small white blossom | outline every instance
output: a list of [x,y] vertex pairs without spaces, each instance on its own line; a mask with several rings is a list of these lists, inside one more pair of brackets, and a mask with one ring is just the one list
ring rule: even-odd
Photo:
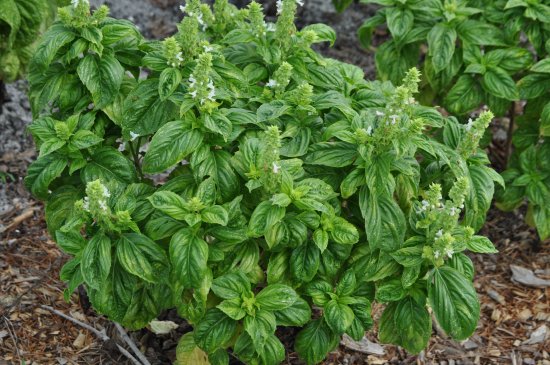
[[104,189],[103,193],[104,197],[108,198],[108,197],[112,196],[111,195],[107,187],[105,186],[103,186],[103,191]]
[[214,96],[215,98],[215,89],[211,89],[209,92],[208,96],[207,97],[209,100],[214,101],[215,101]]
[[189,80],[190,84],[190,87],[194,87],[196,83],[197,80],[196,80],[192,74],[191,74],[188,80]]
[[283,5],[283,1],[281,0],[277,0],[276,4],[277,14],[278,15],[280,15],[282,12]]
[[454,207],[453,206],[450,210],[450,216],[455,216],[456,214],[457,209]]
[[383,117],[385,114],[384,113],[380,111],[377,111],[375,112],[376,116]]
[[273,163],[273,173],[278,174],[279,172],[281,167],[274,162]]
[[74,8],[78,7],[78,4],[79,6],[81,2],[83,2],[88,4],[90,3],[86,0],[71,0],[71,4]]
[[88,197],[84,197],[83,208],[85,211],[89,212],[89,199]]
[[208,45],[204,45],[203,47],[205,52],[212,52],[214,50],[212,46]]
[[133,141],[139,137],[139,134],[135,133],[132,131],[130,131],[130,135],[131,139],[129,140]]
[[180,52],[176,55],[176,59],[180,62],[183,62],[184,61],[183,57],[183,53],[181,52]]
[[445,250],[445,254],[446,254],[448,258],[452,258],[452,256],[454,252],[452,249],[453,248],[447,247]]
[[436,250],[435,252],[434,250],[434,258],[437,259],[440,257],[440,252]]
[[366,131],[367,135],[371,136],[373,131],[373,130],[372,126],[368,126],[367,130]]
[[470,131],[473,125],[473,121],[471,117],[470,119],[469,117],[467,125],[465,127],[466,131]]
[[98,202],[100,208],[104,211],[108,210],[107,209],[107,205],[105,201],[102,200]]
[[464,209],[464,204],[462,204],[458,207],[461,209]]
[[272,79],[270,79],[266,85],[266,87],[268,87],[272,88],[276,86],[277,86],[277,84],[276,80]]
[[410,104],[414,104],[416,102],[414,97],[412,97],[408,99],[408,103]]
[[266,26],[266,30],[269,32],[274,32],[276,29],[276,27],[274,23],[267,23]]
[[296,2],[298,6],[302,6],[304,5],[304,1],[302,0],[296,0]]
[[443,232],[441,228],[436,234],[437,239],[438,238],[441,238],[443,236]]
[[197,90],[194,90],[190,92],[191,97],[194,99],[197,97]]
[[429,202],[426,200],[422,200],[421,205],[422,203],[422,207],[421,209],[422,211],[426,211],[429,206]]
[[394,125],[395,125],[397,120],[399,117],[400,116],[393,114],[395,115],[390,115],[389,117],[391,120],[391,124]]
[[180,9],[182,13],[185,13],[186,11],[186,6],[184,5],[180,5],[179,9]]

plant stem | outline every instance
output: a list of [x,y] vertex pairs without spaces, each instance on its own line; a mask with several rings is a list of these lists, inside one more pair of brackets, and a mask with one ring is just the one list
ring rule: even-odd
[[132,155],[134,164],[138,173],[141,179],[145,178],[144,177],[141,167],[139,159],[139,152],[140,142],[141,136],[138,140],[134,151],[134,146],[132,142],[133,141],[129,141],[130,150]]
[[509,125],[507,133],[507,137],[505,155],[505,160],[506,166],[504,166],[504,169],[506,169],[509,163],[512,151],[512,143],[513,133],[515,125],[515,106],[517,105],[513,101],[509,112]]

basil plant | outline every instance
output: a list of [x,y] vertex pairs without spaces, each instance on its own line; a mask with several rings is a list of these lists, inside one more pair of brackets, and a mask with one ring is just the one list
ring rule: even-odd
[[37,38],[54,19],[57,5],[66,1],[44,0],[3,0],[0,4],[0,82],[12,82],[25,73],[26,67],[32,55]]
[[45,201],[48,230],[62,249],[73,257],[61,270],[61,278],[67,282],[66,299],[80,285],[84,285],[95,310],[133,330],[145,327],[164,310],[174,308],[193,328],[178,345],[179,364],[199,358],[210,364],[229,364],[229,353],[246,364],[278,364],[285,360],[285,348],[279,339],[281,327],[298,327],[294,349],[307,364],[319,363],[345,333],[359,341],[372,326],[371,306],[374,301],[387,304],[379,324],[381,342],[397,344],[416,354],[426,346],[432,331],[431,310],[444,331],[459,341],[474,333],[481,308],[472,283],[474,266],[464,251],[496,253],[491,241],[474,233],[482,226],[493,195],[495,182],[503,183],[477,145],[493,115],[486,111],[467,127],[415,101],[420,73],[411,68],[397,88],[388,82],[368,82],[358,67],[322,57],[310,47],[317,42],[335,42],[334,30],[320,23],[297,30],[294,24],[296,0],[283,0],[276,23],[266,23],[260,3],[253,2],[241,11],[224,0],[216,0],[212,6],[189,0],[177,34],[162,41],[146,41],[131,22],[109,18],[106,6],[91,13],[86,1],[59,10],[59,19],[46,34],[33,60],[29,78],[34,120],[29,128],[41,153],[29,169],[26,184],[35,196]]
[[[550,141],[550,58],[550,2],[543,0],[360,0],[364,3],[373,3],[382,6],[357,30],[363,47],[371,48],[373,31],[384,24],[391,36],[377,48],[375,59],[378,78],[398,83],[410,68],[421,63],[424,75],[419,100],[426,105],[440,104],[449,112],[458,114],[465,123],[471,113],[486,105],[499,116],[507,115],[512,120],[506,148],[515,147],[512,156],[508,150],[508,169],[503,175],[509,188],[498,192],[499,207],[505,210],[512,210],[528,201],[528,222],[537,227],[541,240],[550,237],[550,209],[546,203],[550,197],[550,163],[547,145]],[[332,0],[337,10],[342,11],[350,4],[350,0]],[[516,101],[527,101],[522,111],[516,105]]]

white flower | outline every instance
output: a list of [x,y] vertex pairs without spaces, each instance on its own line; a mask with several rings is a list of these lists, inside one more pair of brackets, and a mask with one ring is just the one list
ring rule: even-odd
[[197,90],[192,90],[194,91],[190,92],[190,94],[194,100],[197,96]]
[[81,1],[89,4],[87,0],[71,0],[71,3],[74,8],[76,8],[81,2]]
[[450,216],[454,216],[456,213],[456,208],[454,207],[453,206],[450,210]]
[[395,115],[391,115],[388,117],[392,120],[391,124],[394,125],[396,124],[396,120],[400,117],[399,116],[394,114]]
[[207,97],[209,100],[214,101],[215,101],[214,96],[215,98],[215,89],[211,89],[209,92],[208,96]]
[[179,9],[180,9],[182,13],[185,13],[186,11],[186,6],[184,5],[180,5]]
[[107,209],[107,206],[105,201],[102,200],[98,202],[100,208],[104,211],[108,210]]
[[464,204],[462,204],[458,207],[461,209],[465,208],[464,207]]
[[213,47],[209,45],[204,45],[203,47],[205,52],[211,52],[213,51]]
[[434,258],[437,259],[439,258],[440,254],[440,252],[436,250],[435,252],[434,250]]
[[283,1],[281,0],[277,0],[276,5],[277,11],[277,15],[280,15],[282,11],[283,5]]
[[377,110],[376,113],[375,111],[376,116],[383,117],[385,114],[382,112]]
[[84,210],[89,212],[89,199],[88,197],[84,197],[83,208]]
[[103,191],[104,189],[103,193],[104,197],[108,198],[108,197],[112,196],[111,195],[107,187],[103,186]]
[[267,82],[266,87],[268,87],[272,88],[276,86],[277,86],[277,84],[276,80],[272,79],[270,79],[268,83]]
[[429,206],[429,202],[426,200],[422,200],[421,205],[422,203],[422,207],[421,209],[422,211],[426,211]]
[[270,32],[274,32],[276,29],[276,27],[274,23],[267,23],[266,26],[266,30]]
[[302,6],[304,5],[304,1],[302,0],[296,0],[296,2],[298,6]]
[[367,130],[366,131],[367,135],[371,136],[373,131],[373,130],[372,126],[368,126]]
[[210,81],[208,82],[207,86],[210,90],[214,90],[215,88],[215,87],[212,80],[208,80]]
[[133,141],[139,137],[139,134],[135,133],[131,131],[130,130],[130,135],[131,139],[129,140]]
[[196,80],[192,74],[191,74],[188,80],[189,80],[190,84],[190,87],[194,87],[196,83],[197,80]]
[[274,162],[273,163],[273,173],[278,174],[280,170],[281,167]]
[[416,98],[412,97],[408,99],[408,103],[410,104],[414,104],[415,103],[415,99]]
[[454,252],[452,249],[453,248],[447,247],[445,250],[445,254],[449,257],[447,258],[452,258],[452,256]]
[[470,119],[469,117],[467,125],[465,127],[466,131],[470,131],[473,125],[473,121],[471,117]]
[[438,238],[441,238],[443,236],[443,232],[441,228],[436,234],[437,239]]
[[180,62],[183,62],[184,61],[183,57],[183,53],[181,52],[180,52],[176,55],[176,59]]

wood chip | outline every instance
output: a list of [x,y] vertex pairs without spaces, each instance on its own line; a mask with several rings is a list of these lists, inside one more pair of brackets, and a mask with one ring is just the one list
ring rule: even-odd
[[533,271],[526,268],[514,265],[510,265],[512,272],[512,280],[516,282],[527,286],[540,288],[545,287],[550,287],[550,280],[545,280],[538,277],[533,273]]
[[367,354],[372,354],[381,356],[385,354],[384,347],[376,343],[371,342],[364,336],[360,341],[356,341],[347,335],[345,333],[341,341],[342,345],[352,350]]
[[78,349],[79,349],[85,346],[86,336],[83,332],[79,332],[79,334],[75,340],[74,339],[73,346]]
[[531,334],[529,339],[523,342],[524,345],[531,345],[540,343],[544,341],[545,341],[549,334],[548,332],[548,328],[546,325],[542,325],[534,331]]

